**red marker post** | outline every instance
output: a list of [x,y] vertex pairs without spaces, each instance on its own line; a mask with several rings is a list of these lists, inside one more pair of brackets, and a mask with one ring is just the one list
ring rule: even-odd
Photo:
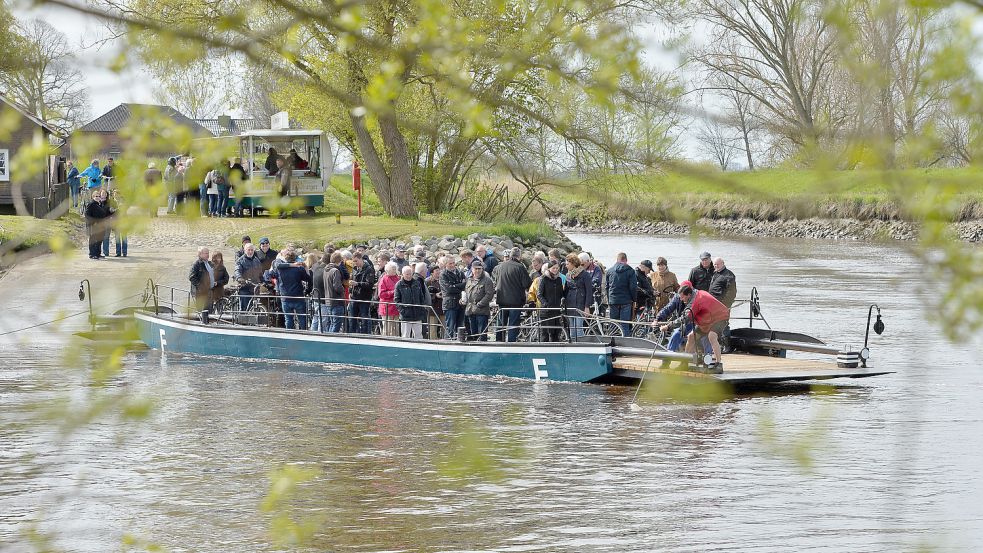
[[358,217],[362,217],[362,198],[361,173],[359,165],[357,161],[354,161],[352,171],[353,189],[357,191],[358,205]]

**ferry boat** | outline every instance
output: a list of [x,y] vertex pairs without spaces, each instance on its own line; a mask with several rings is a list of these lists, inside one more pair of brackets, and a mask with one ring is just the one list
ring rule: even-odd
[[[595,332],[559,343],[531,341],[510,342],[404,338],[366,334],[331,333],[270,327],[273,316],[265,311],[258,319],[255,313],[196,313],[161,304],[161,287],[151,282],[145,307],[134,312],[133,320],[142,343],[165,354],[191,354],[416,370],[446,373],[588,383],[626,383],[641,379],[648,373],[670,373],[695,378],[709,378],[735,385],[840,378],[863,378],[890,373],[868,367],[870,318],[875,305],[868,312],[868,331],[861,351],[846,351],[804,334],[752,327],[756,320],[768,324],[761,315],[756,291],[752,291],[747,328],[736,328],[730,333],[729,352],[723,355],[723,373],[708,372],[704,360],[692,354],[667,351],[659,340],[616,335],[621,331],[599,332],[595,330],[618,328],[610,319],[594,326]],[[828,360],[789,357],[788,352],[802,352]],[[875,331],[879,334],[884,327],[878,310]]]

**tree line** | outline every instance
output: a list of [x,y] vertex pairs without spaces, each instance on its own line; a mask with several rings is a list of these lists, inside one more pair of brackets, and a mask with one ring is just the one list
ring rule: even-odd
[[691,16],[710,30],[705,46],[692,49],[691,58],[700,72],[698,86],[717,113],[702,125],[699,136],[705,152],[723,168],[728,168],[734,155],[744,153],[747,167],[754,169],[756,160],[808,166],[825,163],[844,170],[859,167],[922,167],[967,164],[976,160],[981,140],[979,103],[972,91],[978,82],[971,65],[964,65],[968,38],[959,34],[963,22],[955,8],[893,0],[702,0],[695,5]]
[[[594,0],[587,2],[568,0],[348,0],[339,2],[208,0],[97,0],[83,5],[66,0],[44,0],[102,18],[127,45],[125,55],[149,68],[159,82],[159,99],[194,117],[206,117],[220,105],[234,104],[261,120],[282,109],[306,126],[325,129],[363,165],[387,214],[403,217],[463,208],[482,218],[517,218],[542,201],[544,187],[605,174],[656,170],[679,163],[687,135],[720,168],[786,165],[796,167],[923,167],[972,163],[979,151],[981,114],[972,61],[975,47],[957,7],[890,0]],[[60,66],[58,48],[34,49],[52,58],[48,63],[25,63],[16,71],[0,68],[2,90],[39,114],[59,118],[67,128],[78,119],[79,90],[56,97],[39,85]],[[645,65],[640,30],[656,26],[675,30],[682,59],[682,70],[661,71]],[[19,38],[18,52],[30,52],[31,41],[59,44],[58,32],[39,23],[34,38]],[[61,72],[58,82],[79,81]]]

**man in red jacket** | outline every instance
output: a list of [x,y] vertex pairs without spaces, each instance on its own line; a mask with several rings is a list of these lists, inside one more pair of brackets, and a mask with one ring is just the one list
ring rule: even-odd
[[729,319],[729,309],[705,290],[695,290],[690,286],[684,285],[678,290],[679,297],[686,305],[683,315],[674,321],[662,326],[663,331],[690,322],[695,323],[695,328],[688,336],[685,351],[690,353],[695,352],[696,340],[705,335],[708,339],[713,353],[714,362],[708,367],[715,372],[722,372],[721,353],[719,338]]

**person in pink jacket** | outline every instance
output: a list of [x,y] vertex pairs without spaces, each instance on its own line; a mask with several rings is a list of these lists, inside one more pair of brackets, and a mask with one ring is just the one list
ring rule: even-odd
[[394,262],[389,261],[385,266],[385,274],[379,279],[379,305],[378,312],[383,321],[382,326],[382,334],[386,336],[400,336],[399,313],[397,307],[394,303],[395,288],[400,279],[398,272],[398,265]]

